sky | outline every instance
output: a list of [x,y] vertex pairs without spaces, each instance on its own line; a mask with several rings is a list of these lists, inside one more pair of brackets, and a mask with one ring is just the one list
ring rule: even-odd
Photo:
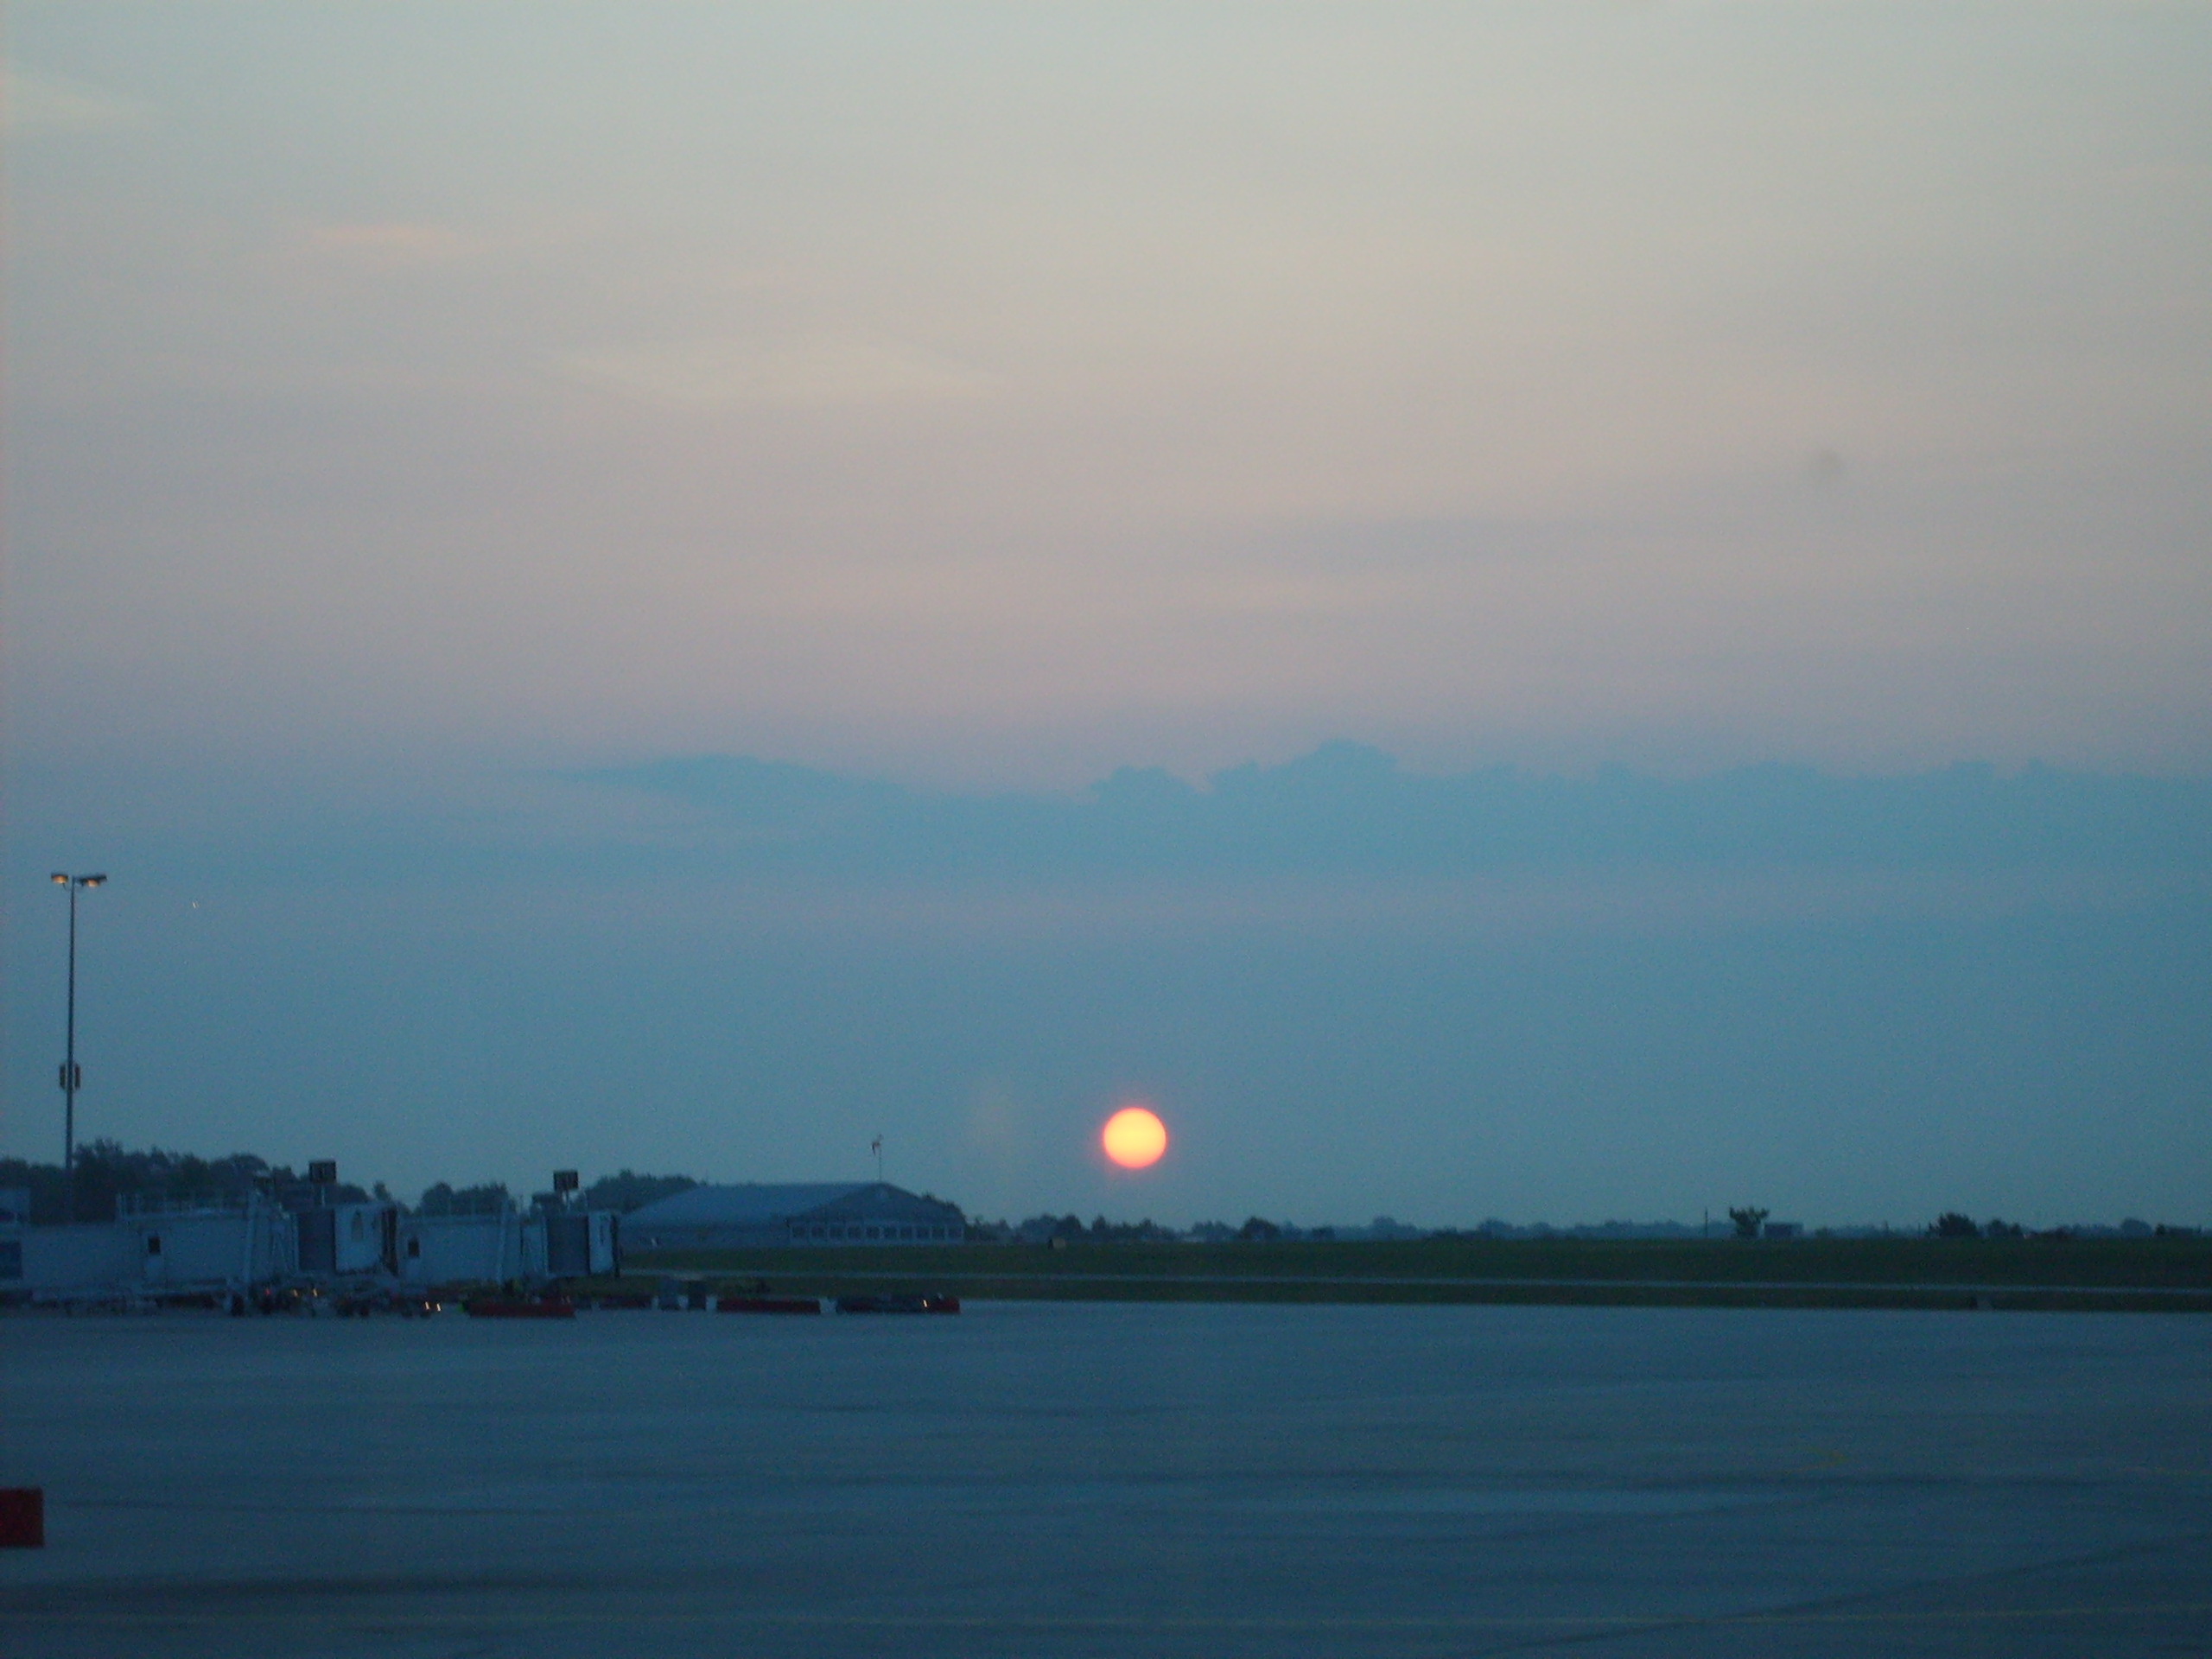
[[[1752,1200],[1818,1224],[1977,1214],[2212,1221],[2212,9],[2196,5],[1554,4],[1357,7],[16,4],[7,9],[1,1152],[55,1151],[63,909],[49,869],[109,869],[81,913],[85,1134],[293,1161],[334,1154],[361,1179],[542,1181],[555,1164],[769,1179],[887,1174],[983,1211],[1452,1222],[1674,1216]],[[1176,1140],[1142,1177],[1103,1169],[1090,1139],[1113,1106],[1142,1096]]]

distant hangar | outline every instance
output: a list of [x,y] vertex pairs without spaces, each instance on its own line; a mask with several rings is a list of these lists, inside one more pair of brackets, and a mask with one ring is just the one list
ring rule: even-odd
[[964,1213],[953,1204],[880,1182],[855,1184],[743,1184],[698,1186],[644,1206],[622,1218],[624,1247],[633,1249],[956,1243],[965,1241]]

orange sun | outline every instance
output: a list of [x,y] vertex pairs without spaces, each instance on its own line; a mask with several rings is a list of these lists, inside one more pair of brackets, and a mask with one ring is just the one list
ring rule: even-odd
[[1151,1109],[1131,1105],[1116,1111],[1107,1122],[1102,1134],[1102,1144],[1107,1156],[1116,1165],[1131,1169],[1146,1168],[1159,1160],[1166,1149],[1169,1136],[1162,1122]]

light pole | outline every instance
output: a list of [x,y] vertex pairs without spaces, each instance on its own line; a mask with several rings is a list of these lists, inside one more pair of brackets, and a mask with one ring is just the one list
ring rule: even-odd
[[73,1168],[73,1096],[81,1082],[80,1070],[74,1059],[74,1022],[76,932],[76,901],[79,890],[103,886],[108,879],[105,874],[72,874],[66,872],[54,872],[50,878],[53,883],[66,887],[69,899],[66,1058],[60,1067],[60,1083],[65,1092],[65,1174],[68,1193],[69,1221],[75,1221],[75,1194]]

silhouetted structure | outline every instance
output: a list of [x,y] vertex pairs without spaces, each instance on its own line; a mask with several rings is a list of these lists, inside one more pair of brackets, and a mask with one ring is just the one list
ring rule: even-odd
[[879,1182],[861,1184],[747,1184],[697,1186],[646,1205],[624,1218],[625,1240],[630,1248],[643,1249],[719,1249],[800,1245],[835,1246],[961,1243],[966,1238],[966,1217],[956,1205]]

